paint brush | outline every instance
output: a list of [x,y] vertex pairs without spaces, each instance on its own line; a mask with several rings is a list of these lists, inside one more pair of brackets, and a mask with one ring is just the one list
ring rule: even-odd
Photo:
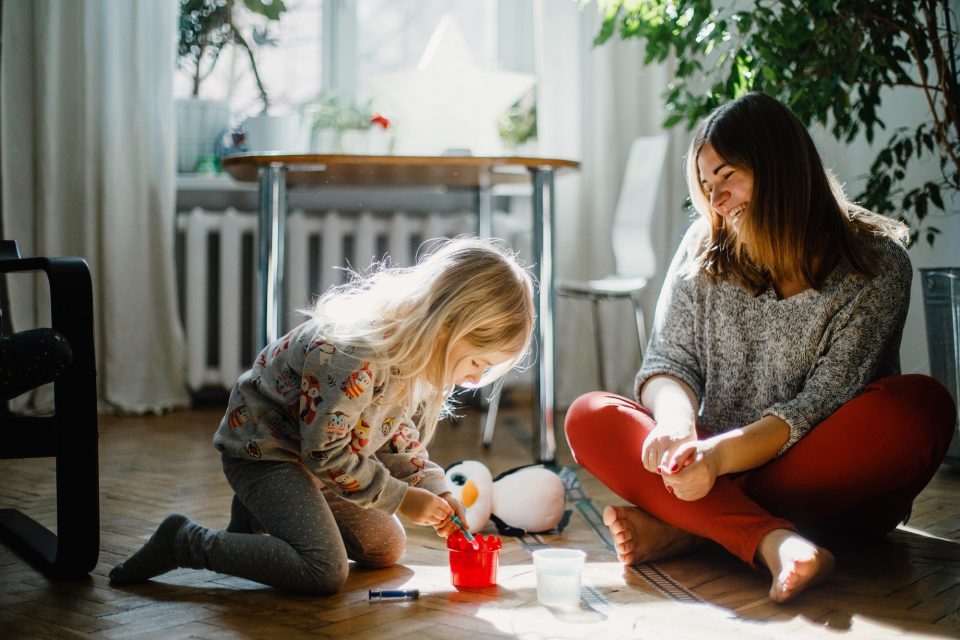
[[[450,516],[452,521],[460,528],[463,533],[466,540],[473,543],[474,541],[474,537],[464,526],[457,516],[455,514]],[[473,545],[476,546],[476,544]]]

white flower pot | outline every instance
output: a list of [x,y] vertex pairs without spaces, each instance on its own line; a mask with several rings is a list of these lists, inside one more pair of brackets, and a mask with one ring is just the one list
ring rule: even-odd
[[244,123],[246,134],[245,143],[248,151],[257,153],[264,152],[305,153],[309,151],[310,143],[310,133],[309,128],[298,113],[281,116],[255,116],[246,119]]
[[343,153],[347,154],[364,155],[368,154],[368,138],[366,129],[347,129],[342,132],[341,144]]
[[326,128],[317,130],[313,134],[313,141],[311,147],[312,151],[319,154],[338,154],[341,150],[340,132],[334,129]]
[[368,131],[368,153],[372,155],[391,155],[393,152],[393,133],[378,126],[372,126]]

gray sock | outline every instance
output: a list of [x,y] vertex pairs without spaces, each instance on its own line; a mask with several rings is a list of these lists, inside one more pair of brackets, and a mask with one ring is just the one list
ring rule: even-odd
[[142,548],[124,562],[113,568],[109,575],[110,582],[118,584],[128,584],[142,582],[179,567],[175,553],[179,535],[193,522],[183,514],[171,514],[163,520],[157,530]]

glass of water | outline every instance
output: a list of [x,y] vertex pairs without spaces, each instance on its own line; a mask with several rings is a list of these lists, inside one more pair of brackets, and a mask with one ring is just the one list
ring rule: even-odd
[[537,598],[542,605],[553,607],[574,608],[579,605],[581,586],[581,577],[586,555],[584,551],[573,549],[553,548],[535,550],[532,554],[537,578]]

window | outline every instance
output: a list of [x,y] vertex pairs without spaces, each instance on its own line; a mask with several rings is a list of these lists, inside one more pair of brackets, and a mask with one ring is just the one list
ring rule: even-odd
[[378,74],[415,68],[441,18],[448,15],[458,23],[477,64],[487,68],[497,68],[496,39],[496,0],[358,0],[357,5],[357,76],[361,80],[359,95],[367,95],[369,78]]
[[[325,90],[335,90],[347,100],[362,104],[373,95],[371,80],[378,74],[415,69],[440,19],[449,14],[461,28],[476,63],[483,68],[533,72],[532,0],[285,0],[287,9],[278,23],[270,23],[270,33],[277,45],[253,46],[257,67],[271,104],[271,113],[291,112],[320,95]],[[246,51],[237,45],[225,47],[212,72],[201,80],[199,97],[229,100],[235,120],[260,113],[262,105]],[[267,23],[259,16],[243,9],[243,2],[238,2],[235,18],[249,41],[252,27]],[[179,69],[175,78],[175,96],[190,96],[193,82],[187,69]]]
[[[279,107],[296,107],[320,94],[322,88],[334,88],[361,99],[369,97],[369,80],[373,75],[415,68],[440,19],[446,15],[452,16],[460,26],[478,65],[490,69],[500,68],[528,72],[533,72],[533,35],[529,17],[532,12],[530,0],[286,0],[287,10],[269,31],[277,42],[277,46],[253,46],[258,69],[272,103]],[[231,100],[235,111],[246,114],[257,111],[260,102],[245,50],[235,46],[225,48],[212,73],[201,81],[200,97]],[[177,72],[175,91],[177,96],[190,96],[191,80],[186,70]],[[242,10],[235,16],[245,33],[249,32],[255,17]],[[324,30],[324,20],[329,22],[345,14],[347,18]],[[337,43],[324,43],[324,32],[337,39]],[[324,60],[325,55],[339,56],[337,61]]]
[[[287,11],[281,16],[279,22],[270,24],[270,34],[276,41],[276,46],[253,46],[258,70],[272,105],[279,111],[294,109],[317,96],[321,91],[323,53],[322,48],[323,0],[286,0]],[[201,81],[200,98],[225,99],[230,100],[232,111],[240,118],[259,113],[262,105],[246,51],[238,46],[227,46],[223,51],[212,72]],[[234,14],[239,27],[249,40],[252,26],[267,23],[261,17],[241,9]],[[192,89],[192,81],[188,70],[179,69],[175,78],[175,96],[180,97],[190,96]]]

